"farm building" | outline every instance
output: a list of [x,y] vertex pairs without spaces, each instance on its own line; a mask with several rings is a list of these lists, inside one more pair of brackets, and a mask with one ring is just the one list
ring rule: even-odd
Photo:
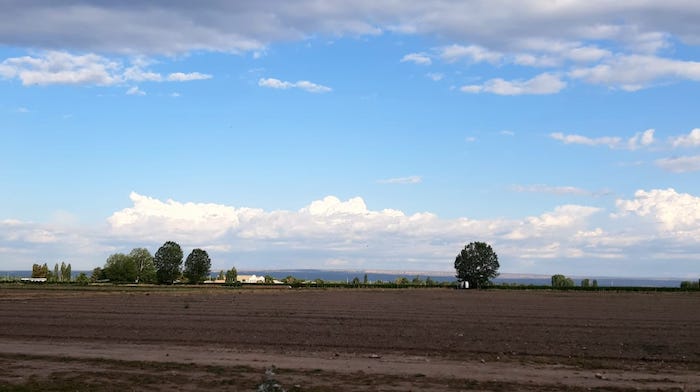
[[237,280],[242,283],[265,283],[265,278],[261,276],[251,275],[238,275]]

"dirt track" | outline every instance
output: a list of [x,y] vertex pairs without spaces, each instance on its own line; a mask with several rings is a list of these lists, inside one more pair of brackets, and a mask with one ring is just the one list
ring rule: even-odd
[[[171,389],[162,376],[163,365],[180,376],[179,389],[210,388],[197,380],[217,380],[217,389],[250,390],[260,383],[265,367],[278,366],[277,380],[291,390],[545,390],[601,388],[606,390],[695,388],[700,382],[700,296],[696,293],[643,293],[507,291],[462,291],[443,289],[383,290],[240,290],[213,289],[130,291],[124,292],[0,289],[0,359],[18,366],[2,366],[0,383],[41,387],[46,380],[106,389],[105,379],[112,385],[133,386],[124,374],[154,377],[148,388]],[[238,368],[235,381],[210,370],[213,365],[227,374]],[[29,367],[38,369],[28,375],[20,370]],[[67,376],[82,375],[81,379],[71,381]]]

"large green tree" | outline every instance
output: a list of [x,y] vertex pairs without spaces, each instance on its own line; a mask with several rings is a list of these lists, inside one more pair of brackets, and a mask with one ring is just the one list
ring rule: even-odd
[[465,246],[457,256],[454,263],[457,280],[469,282],[469,287],[479,288],[490,284],[490,280],[498,276],[499,263],[497,254],[493,250],[491,246],[483,242],[471,242]]
[[143,248],[134,248],[129,254],[129,256],[135,263],[137,271],[137,283],[156,283],[156,270],[153,257],[147,249]]
[[574,287],[575,285],[574,281],[572,279],[560,274],[556,274],[551,277],[551,283],[552,287],[557,287],[561,288],[566,287]]
[[132,258],[127,255],[121,253],[117,253],[109,256],[102,271],[105,278],[110,280],[111,282],[122,283],[134,283],[137,278],[137,268]]
[[193,250],[188,256],[185,262],[184,276],[188,279],[189,283],[198,284],[207,279],[210,273],[211,264],[211,260],[207,252],[204,250],[198,248]]
[[181,276],[181,268],[183,260],[183,253],[180,245],[172,241],[167,241],[158,249],[154,256],[154,263],[156,270],[156,278],[158,283],[169,283],[171,284]]

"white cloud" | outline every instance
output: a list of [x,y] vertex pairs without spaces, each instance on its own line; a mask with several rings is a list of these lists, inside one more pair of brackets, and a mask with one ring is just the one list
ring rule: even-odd
[[559,132],[549,134],[551,138],[562,142],[566,144],[578,144],[590,146],[595,146],[604,145],[614,149],[617,148],[622,148],[632,150],[644,147],[648,147],[653,144],[655,140],[654,137],[655,129],[649,129],[643,132],[639,132],[625,141],[620,137],[614,136],[607,136],[592,138],[575,134],[566,134]]
[[[63,223],[43,224],[7,219],[0,221],[0,247],[6,268],[27,269],[27,263],[60,260],[71,261],[74,269],[90,269],[102,264],[109,254],[144,245],[153,252],[166,240],[178,241],[185,250],[200,246],[209,250],[215,269],[235,263],[238,268],[325,268],[330,260],[342,260],[347,267],[404,270],[450,270],[454,256],[468,241],[481,240],[491,243],[498,252],[503,272],[555,273],[576,270],[599,274],[617,273],[651,275],[661,265],[668,267],[668,260],[675,260],[675,271],[686,273],[697,271],[696,265],[687,263],[700,252],[697,239],[700,234],[700,197],[668,190],[637,191],[633,200],[617,200],[617,215],[602,214],[602,208],[582,205],[563,205],[541,213],[515,219],[497,219],[441,218],[429,212],[409,214],[393,209],[371,209],[360,196],[344,200],[330,195],[297,210],[267,210],[212,203],[197,203],[158,199],[135,193],[130,194],[131,206],[115,212],[107,220],[107,226],[67,226]],[[567,260],[552,266],[548,260]],[[642,272],[639,268],[641,262],[650,267]],[[617,260],[614,264],[595,262]]]
[[540,184],[536,184],[534,185],[516,185],[511,188],[516,192],[541,193],[547,193],[561,195],[591,195],[592,192],[579,188],[571,186],[552,186]]
[[579,144],[591,146],[606,145],[613,148],[621,143],[622,139],[619,137],[605,137],[591,138],[584,136],[574,134],[566,135],[560,132],[555,133],[550,134],[550,138],[561,141],[566,144]]
[[650,86],[655,83],[682,80],[700,81],[700,62],[669,59],[646,55],[620,55],[611,58],[600,64],[587,68],[577,68],[570,72],[570,76],[594,84],[599,84],[628,91],[636,91]]
[[684,135],[672,138],[671,139],[671,143],[673,147],[693,147],[700,146],[700,128],[696,128],[691,130],[688,135]]
[[198,72],[186,73],[178,72],[176,73],[172,73],[168,75],[167,80],[170,81],[175,81],[179,82],[199,80],[203,80],[212,79],[212,75],[204,74]]
[[18,113],[28,113],[31,111],[28,108],[24,107],[18,107],[18,108],[14,110]]
[[505,136],[515,136],[515,132],[513,131],[507,130],[506,130],[499,131],[499,134]]
[[655,164],[659,167],[669,172],[680,173],[700,171],[700,155],[696,155],[694,156],[684,156],[680,157],[664,158],[656,160]]
[[410,176],[408,177],[403,177],[384,179],[376,181],[379,183],[386,184],[416,184],[422,182],[422,177],[420,176]]
[[547,73],[544,73],[527,80],[521,80],[507,81],[499,78],[489,80],[481,85],[468,85],[461,87],[461,91],[468,93],[481,93],[485,92],[500,95],[514,95],[537,94],[554,94],[559,92],[566,87],[566,83],[558,76]]
[[635,150],[641,147],[647,147],[654,143],[654,137],[655,129],[649,129],[641,133],[637,133],[627,141],[627,148],[631,150]]
[[504,237],[511,240],[523,240],[548,236],[547,241],[552,241],[554,237],[551,236],[556,232],[557,236],[563,241],[562,236],[566,233],[571,233],[573,229],[577,231],[586,227],[587,219],[601,209],[587,206],[573,205],[563,205],[555,208],[554,211],[544,213],[538,216],[527,217],[522,222],[512,222],[513,226]]
[[576,42],[564,42],[556,40],[529,39],[531,40],[524,40],[522,46],[533,51],[529,52],[515,53],[509,61],[519,65],[537,67],[558,67],[568,62],[579,63],[594,63],[611,56],[611,52],[593,45],[583,46]]
[[503,57],[503,54],[489,50],[483,47],[475,45],[464,46],[456,44],[444,47],[439,49],[439,56],[446,61],[452,62],[464,59],[470,62],[475,63],[487,62],[494,64],[500,62]]
[[140,90],[138,86],[132,86],[134,87],[129,88],[126,93],[128,95],[138,95],[143,96],[147,94],[144,91]]
[[433,64],[431,58],[423,53],[411,53],[404,56],[403,57],[400,61],[403,62],[411,62],[418,65],[429,65]]
[[258,85],[262,87],[277,89],[287,89],[296,88],[304,90],[308,92],[315,93],[325,93],[333,91],[331,88],[326,86],[317,84],[307,81],[288,82],[273,78],[262,78],[258,80]]
[[690,232],[700,236],[700,198],[686,193],[679,193],[670,187],[669,189],[656,189],[648,191],[640,190],[636,191],[633,200],[620,199],[615,202],[622,216],[633,214],[642,217],[649,218],[650,222],[666,232],[677,232],[681,234]]
[[72,55],[65,52],[50,51],[41,57],[26,56],[6,59],[0,65],[0,75],[8,79],[19,78],[24,85],[73,84],[86,84],[109,85],[122,81],[117,73],[121,67],[118,63],[94,54],[78,55]]
[[77,55],[61,51],[49,51],[40,55],[9,58],[0,63],[0,77],[8,79],[20,79],[23,85],[50,85],[54,84],[93,85],[105,86],[121,84],[131,81],[136,82],[159,82],[166,81],[177,82],[208,79],[212,76],[196,72],[190,73],[172,73],[165,79],[161,74],[144,69],[149,63],[142,58],[135,58],[130,66],[125,68],[122,62],[94,54]]

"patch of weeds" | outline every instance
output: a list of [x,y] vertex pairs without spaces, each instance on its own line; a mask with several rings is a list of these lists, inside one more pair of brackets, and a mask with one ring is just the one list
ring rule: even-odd
[[257,391],[260,392],[287,392],[275,378],[275,371],[276,369],[273,365],[273,367],[266,369],[264,378],[262,383],[258,386]]

